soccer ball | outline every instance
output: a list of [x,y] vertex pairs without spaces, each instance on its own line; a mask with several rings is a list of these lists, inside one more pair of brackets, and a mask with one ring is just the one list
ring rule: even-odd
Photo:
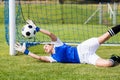
[[35,37],[36,31],[34,27],[31,25],[28,24],[24,25],[21,31],[22,35],[26,38],[32,39],[31,38]]

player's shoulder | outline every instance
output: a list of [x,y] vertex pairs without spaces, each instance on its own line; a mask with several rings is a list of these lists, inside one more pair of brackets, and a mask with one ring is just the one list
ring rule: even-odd
[[57,38],[57,42],[62,42],[58,36]]
[[55,41],[56,44],[55,45],[56,47],[61,46],[64,44],[58,37],[56,43]]
[[55,46],[53,47],[58,47],[63,45],[63,43],[57,36],[57,40],[55,41],[51,41],[51,45],[52,44]]

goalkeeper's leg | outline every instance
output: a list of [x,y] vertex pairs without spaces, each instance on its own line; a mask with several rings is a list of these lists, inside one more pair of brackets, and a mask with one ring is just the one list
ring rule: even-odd
[[[101,44],[108,40],[109,38],[115,35],[120,32],[120,25],[117,25],[113,27],[104,34],[102,36],[98,37],[98,41],[100,45]],[[102,66],[107,67],[114,66],[115,62],[115,61],[119,62],[120,60],[120,58],[117,59],[117,61],[114,57],[114,60],[113,57],[111,58],[108,60],[107,60],[100,58],[96,61],[96,65],[98,66]]]
[[99,43],[101,44],[108,40],[109,38],[115,35],[120,32],[120,25],[117,25],[113,27],[109,30],[107,31],[109,32],[107,32],[101,36],[99,37],[98,38]]

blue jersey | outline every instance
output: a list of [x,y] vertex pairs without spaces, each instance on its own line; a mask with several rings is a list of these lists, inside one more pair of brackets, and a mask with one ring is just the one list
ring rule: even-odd
[[50,56],[58,62],[67,63],[80,63],[80,60],[78,55],[77,48],[75,47],[70,46],[65,44],[61,45],[63,46],[55,47],[55,53],[54,53]]

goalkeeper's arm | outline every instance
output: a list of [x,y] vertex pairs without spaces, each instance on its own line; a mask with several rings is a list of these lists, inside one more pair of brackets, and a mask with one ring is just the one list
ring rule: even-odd
[[41,29],[38,27],[36,27],[36,31],[39,32],[44,33],[42,34],[48,35],[51,39],[53,41],[57,41],[57,38],[54,34],[47,30]]
[[46,30],[42,29],[40,29],[40,32],[44,34],[49,36],[50,37],[52,41],[57,41],[57,37],[52,33]]
[[23,53],[32,57],[33,58],[43,61],[48,62],[50,62],[50,59],[46,56],[39,56],[35,54],[34,54],[31,52],[26,48],[26,44],[24,42],[22,46],[20,43],[16,43],[15,46],[15,50]]
[[36,31],[36,32],[40,32],[47,35],[51,38],[52,41],[57,41],[57,37],[52,33],[46,30],[42,29],[41,29],[35,25],[33,21],[31,20],[28,20],[26,21],[28,25],[29,24],[35,27]]
[[50,59],[49,61],[48,56],[39,56],[31,52],[29,52],[28,55],[31,56],[31,57],[36,59],[39,60],[46,62],[50,62]]

